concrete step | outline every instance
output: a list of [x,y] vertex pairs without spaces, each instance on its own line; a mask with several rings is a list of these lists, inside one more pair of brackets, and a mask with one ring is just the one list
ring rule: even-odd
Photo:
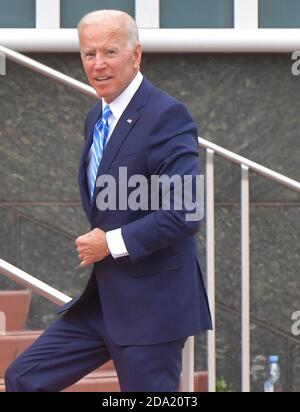
[[[3,380],[6,369],[16,358],[18,356],[32,344],[43,331],[17,331],[15,332],[7,332],[6,335],[0,336],[0,392],[5,392],[4,380]],[[91,392],[120,391],[120,389],[113,362],[109,361],[96,370],[65,390],[67,392]]]
[[[20,354],[32,344],[43,331],[18,331],[16,332],[9,332],[5,335],[0,337],[0,392],[4,392],[5,390],[3,378],[6,369],[16,358]],[[105,364],[79,381],[64,390],[66,392],[119,392],[120,388],[116,372],[112,361],[110,361]],[[207,392],[207,372],[199,371],[201,372],[195,372],[194,387],[195,392]]]
[[4,378],[3,380],[3,378],[0,378],[0,392],[5,392]]
[[[6,369],[16,358],[19,355],[33,343],[41,333],[43,331],[25,331],[21,332],[9,332],[5,335],[0,337],[0,392],[5,392],[4,380],[3,380]],[[91,392],[120,391],[119,383],[114,366],[113,361],[108,361],[95,371],[87,375],[87,376],[65,390],[67,392]]]
[[[112,371],[108,370],[99,371],[91,373],[84,378],[64,390],[64,392],[119,392],[120,388],[117,376],[115,371]],[[207,372],[195,372],[194,388],[194,392],[207,392]],[[0,378],[0,392],[5,392],[4,380]]]
[[[42,332],[43,331],[19,331],[15,332],[7,332],[6,335],[0,336],[0,378],[3,378],[5,371],[10,364],[25,350],[35,341]],[[114,371],[114,366],[112,361],[110,361],[101,366],[101,371]]]
[[14,291],[0,291],[0,311],[5,314],[6,322],[6,331],[17,331],[24,330],[26,320],[29,308],[31,296],[29,290],[18,290]]
[[[104,365],[100,368],[93,372],[89,374],[76,383],[65,389],[64,392],[120,392],[120,388],[119,383],[116,372],[113,368],[113,363],[110,361]],[[0,392],[5,392],[4,378],[2,377],[0,380]]]
[[120,392],[120,388],[118,378],[115,370],[103,369],[105,370],[98,370],[91,373],[76,383],[69,387],[64,390],[64,392]]
[[41,333],[41,331],[19,331],[15,332],[8,332],[4,335],[0,337],[0,378],[3,378],[6,369],[16,358],[18,356],[34,342]]
[[[88,375],[84,378],[79,381],[75,384],[64,390],[64,392],[119,392],[120,388],[117,376],[115,370],[109,371],[110,370],[103,371],[99,370]],[[203,371],[199,371],[194,373],[194,392],[208,392],[207,376],[207,372]]]
[[207,371],[196,371],[194,374],[194,392],[208,392],[208,375]]
[[[30,293],[26,290],[21,291],[8,291],[0,292],[0,311],[4,312],[6,316],[6,327],[7,333],[0,336],[0,392],[4,392],[5,388],[3,379],[5,371],[10,364],[26,349],[35,341],[42,331],[23,331],[30,303]],[[64,390],[66,392],[119,392],[120,388],[113,362],[110,361],[105,364],[79,381]],[[195,372],[195,392],[207,391],[207,372]]]

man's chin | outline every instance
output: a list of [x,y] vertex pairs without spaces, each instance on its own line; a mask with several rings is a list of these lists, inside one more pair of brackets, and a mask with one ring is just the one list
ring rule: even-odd
[[96,86],[94,88],[96,92],[99,97],[105,99],[103,100],[107,101],[109,100],[109,96],[110,96],[108,93],[103,90],[103,88],[100,88]]

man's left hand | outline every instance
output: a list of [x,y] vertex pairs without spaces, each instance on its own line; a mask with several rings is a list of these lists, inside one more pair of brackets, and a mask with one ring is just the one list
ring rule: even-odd
[[96,228],[88,233],[80,236],[75,241],[80,261],[81,261],[80,266],[85,268],[94,263],[103,259],[110,254],[110,252],[107,244],[105,232],[98,228]]

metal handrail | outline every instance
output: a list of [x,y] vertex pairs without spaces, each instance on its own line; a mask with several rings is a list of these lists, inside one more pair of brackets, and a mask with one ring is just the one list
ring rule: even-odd
[[70,301],[71,299],[70,297],[62,293],[56,289],[43,282],[31,275],[7,262],[1,259],[0,260],[0,273],[15,282],[25,287],[33,290],[37,294],[45,298],[53,303],[57,305],[62,305]]
[[250,160],[244,157],[234,153],[222,147],[200,137],[198,137],[198,141],[200,146],[206,149],[210,149],[214,151],[218,155],[234,164],[247,166],[251,170],[255,173],[295,191],[300,192],[300,182],[297,181],[275,171],[260,164]]
[[[214,324],[215,310],[215,267],[214,204],[214,154],[241,166],[241,256],[242,268],[241,272],[242,284],[242,391],[250,391],[250,307],[249,303],[250,293],[249,209],[249,171],[251,170],[257,174],[297,192],[300,192],[300,183],[248,159],[234,153],[202,138],[198,137],[199,146],[206,149],[206,217],[207,223],[206,227],[207,235],[207,288],[210,301],[212,305],[212,318]],[[0,52],[4,53],[9,59],[14,61],[60,83],[67,85],[89,96],[97,97],[96,92],[89,86],[16,52],[0,46]],[[41,281],[0,259],[0,273],[21,284],[31,288],[38,294],[57,304],[66,303],[70,298]],[[184,391],[193,391],[194,349],[194,341],[192,337],[187,340],[183,354],[183,382],[182,387]],[[209,391],[214,391],[216,382],[215,341],[215,331],[208,331],[208,381]]]
[[[74,89],[92,97],[98,98],[98,96],[94,89],[88,85],[47,66],[17,52],[0,45],[0,50],[8,59],[20,64],[60,83],[71,87]],[[203,138],[199,137],[198,140],[201,147],[213,150],[218,155],[226,159],[235,164],[248,166],[253,171],[258,174],[289,188],[296,191],[300,192],[300,183],[279,173],[241,156],[234,153]]]
[[93,88],[84,83],[74,79],[52,68],[13,50],[12,50],[0,45],[0,53],[3,53],[8,59],[28,68],[32,70],[56,81],[59,83],[72,87],[72,88],[85,94],[92,97],[98,97],[97,94]]

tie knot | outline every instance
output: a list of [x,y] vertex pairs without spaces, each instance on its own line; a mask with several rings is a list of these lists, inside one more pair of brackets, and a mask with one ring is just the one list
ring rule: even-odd
[[102,120],[103,118],[106,122],[110,116],[111,116],[112,112],[108,104],[104,109],[102,115]]

